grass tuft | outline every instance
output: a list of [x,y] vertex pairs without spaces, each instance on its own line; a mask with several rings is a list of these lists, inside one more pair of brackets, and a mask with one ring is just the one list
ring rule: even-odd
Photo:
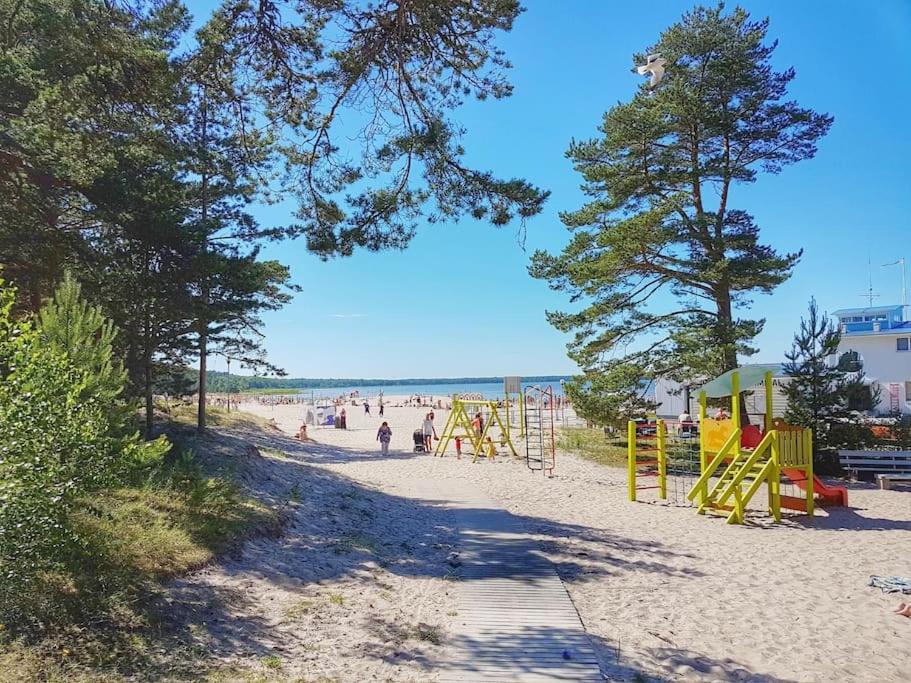
[[611,440],[607,438],[602,430],[583,428],[564,428],[559,431],[557,445],[559,449],[573,453],[602,465],[613,467],[626,467],[627,461],[627,448],[617,440]]

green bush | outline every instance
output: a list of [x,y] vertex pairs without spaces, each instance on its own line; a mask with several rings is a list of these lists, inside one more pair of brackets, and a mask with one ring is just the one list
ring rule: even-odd
[[136,435],[123,435],[123,425],[116,422],[110,386],[101,387],[94,367],[80,368],[66,350],[46,341],[29,322],[12,319],[13,293],[0,279],[0,618],[5,623],[15,622],[25,615],[15,614],[19,594],[28,593],[42,576],[65,565],[84,545],[69,520],[73,509],[85,494],[120,482],[137,464],[160,460],[169,445],[164,439],[142,444]]

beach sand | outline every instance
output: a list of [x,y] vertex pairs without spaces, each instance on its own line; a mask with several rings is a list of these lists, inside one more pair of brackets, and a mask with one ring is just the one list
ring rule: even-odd
[[[776,526],[763,515],[752,516],[746,526],[730,526],[721,518],[698,516],[692,507],[627,502],[625,472],[559,453],[555,478],[528,471],[523,460],[457,461],[452,452],[443,459],[412,452],[411,432],[418,427],[426,409],[389,406],[397,400],[389,396],[385,416],[394,432],[390,456],[382,459],[375,434],[381,419],[348,405],[348,430],[309,428],[313,442],[301,445],[276,433],[269,439],[248,435],[260,447],[287,451],[287,457],[263,451],[287,477],[277,487],[298,486],[301,498],[285,538],[257,542],[236,559],[188,578],[184,591],[242,594],[232,632],[241,634],[244,622],[259,624],[266,635],[242,646],[218,629],[210,638],[228,662],[246,663],[276,642],[286,674],[351,680],[434,681],[434,662],[446,656],[446,630],[455,615],[447,554],[458,539],[445,506],[422,498],[420,482],[465,481],[517,517],[556,567],[597,650],[602,670],[610,680],[669,680],[898,681],[911,679],[911,620],[891,613],[901,599],[867,586],[871,574],[911,576],[911,491],[881,491],[862,485],[851,487],[851,508],[820,511],[814,520],[792,515]],[[282,431],[295,432],[306,409],[298,405],[270,406],[247,400],[242,409],[273,421]],[[436,410],[436,427],[440,433],[448,412]],[[342,595],[343,605],[333,603],[331,595]]]

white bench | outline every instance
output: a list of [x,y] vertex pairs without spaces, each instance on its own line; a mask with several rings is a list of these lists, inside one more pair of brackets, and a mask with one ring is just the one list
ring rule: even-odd
[[885,474],[882,473],[875,475],[881,490],[890,490],[892,481],[903,481],[911,484],[911,473],[897,473]]
[[888,488],[888,481],[884,483],[881,476],[895,481],[900,480],[911,479],[911,451],[866,451],[842,450],[838,452],[841,466],[855,474],[863,472],[876,474],[882,488]]

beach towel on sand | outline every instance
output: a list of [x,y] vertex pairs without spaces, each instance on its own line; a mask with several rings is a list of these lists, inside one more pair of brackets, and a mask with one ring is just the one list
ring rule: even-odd
[[887,577],[873,575],[870,579],[869,586],[880,588],[885,593],[898,593],[911,594],[911,579],[897,576]]

